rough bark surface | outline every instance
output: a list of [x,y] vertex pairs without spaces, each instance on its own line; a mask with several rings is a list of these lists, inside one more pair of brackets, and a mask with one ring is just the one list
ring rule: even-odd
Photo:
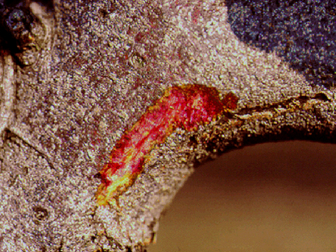
[[[58,0],[52,8],[49,1],[41,1],[42,8],[32,6],[46,28],[43,46],[39,47],[37,60],[32,64],[25,64],[5,45],[1,48],[0,89],[0,251],[143,251],[157,233],[160,216],[193,170],[193,165],[231,149],[252,143],[283,139],[307,139],[335,142],[335,50],[336,10],[333,1],[263,1],[202,1],[108,1]],[[194,83],[215,87],[222,94],[232,92],[239,98],[238,108],[194,132],[177,129],[164,143],[152,150],[143,172],[134,183],[119,199],[119,207],[97,207],[94,196],[100,183],[96,175],[109,159],[110,151],[126,129],[130,128],[169,86]]]

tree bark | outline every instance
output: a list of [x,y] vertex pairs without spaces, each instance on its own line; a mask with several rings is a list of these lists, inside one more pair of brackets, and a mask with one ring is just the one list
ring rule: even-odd
[[[36,62],[21,61],[26,49],[15,51],[1,40],[0,127],[0,251],[144,251],[147,244],[151,243],[157,231],[159,218],[193,170],[194,165],[232,149],[260,142],[289,139],[310,139],[323,142],[335,142],[335,22],[335,8],[331,1],[325,1],[317,7],[302,1],[271,1],[262,5],[256,1],[186,1],[80,1],[59,0],[54,3],[43,1],[30,7],[44,26],[44,42],[39,47]],[[142,172],[135,181],[119,198],[119,206],[97,206],[95,194],[100,183],[98,173],[109,160],[110,153],[118,141],[164,93],[170,86],[198,84],[216,88],[223,98],[229,91],[238,97],[237,107],[220,115],[207,124],[202,124],[194,132],[180,127],[148,153]]]

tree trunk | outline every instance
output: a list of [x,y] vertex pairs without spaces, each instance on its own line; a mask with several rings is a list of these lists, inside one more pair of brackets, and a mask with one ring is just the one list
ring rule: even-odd
[[[288,139],[309,139],[325,142],[335,142],[335,36],[335,8],[332,1],[323,1],[317,8],[302,1],[271,1],[261,4],[256,1],[157,1],[59,0],[53,3],[49,1],[34,2],[2,7],[1,25],[0,110],[0,251],[142,251],[153,241],[161,214],[167,207],[193,170],[193,166],[227,151],[254,143]],[[163,141],[153,140],[144,154],[139,173],[117,196],[117,203],[98,206],[96,196],[104,165],[110,162],[110,152],[121,151],[119,144],[139,121],[146,120],[170,87],[196,85],[213,87],[224,107],[218,113],[196,123],[192,129],[182,122],[192,121],[194,117],[188,114],[180,124],[167,113],[161,113],[157,119],[166,122],[157,129],[163,131],[165,124],[172,123],[174,130],[164,132]],[[31,35],[28,42],[23,38],[26,33],[15,30],[15,21],[8,15],[22,9],[24,26]],[[131,133],[129,141],[136,142],[138,135]],[[237,100],[224,100],[230,92]],[[131,151],[142,151],[135,144]],[[184,107],[179,107],[170,106],[176,112]],[[149,127],[144,123],[139,130]],[[14,22],[11,27],[5,20]]]

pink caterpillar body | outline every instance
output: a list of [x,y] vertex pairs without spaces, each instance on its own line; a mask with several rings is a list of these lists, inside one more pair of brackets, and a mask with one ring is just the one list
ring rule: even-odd
[[109,161],[100,172],[101,178],[101,183],[96,194],[97,202],[98,205],[105,205],[115,199],[128,189],[127,188],[133,184],[138,175],[142,172],[144,164],[146,161],[146,155],[157,145],[164,142],[167,137],[177,128],[183,128],[188,131],[197,130],[199,125],[206,124],[215,119],[221,114],[226,111],[236,109],[238,98],[232,93],[227,94],[221,100],[219,93],[215,88],[196,84],[190,85],[174,86],[167,89],[162,97],[155,102],[133,126],[130,130],[126,131],[114,147],[111,153]]

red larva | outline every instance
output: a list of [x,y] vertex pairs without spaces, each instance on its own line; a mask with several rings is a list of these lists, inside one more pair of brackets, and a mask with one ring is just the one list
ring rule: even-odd
[[196,84],[191,85],[175,86],[167,89],[162,97],[155,102],[153,106],[149,107],[145,113],[134,125],[130,130],[126,131],[113,149],[110,156],[110,161],[100,172],[102,180],[96,195],[98,205],[105,205],[117,198],[133,184],[138,175],[142,172],[144,163],[146,162],[146,155],[158,144],[163,143],[168,136],[177,128],[183,128],[188,131],[197,130],[199,125],[206,124],[215,119],[222,113],[236,108],[238,99],[233,93],[229,93],[221,100],[219,93],[215,88]]

